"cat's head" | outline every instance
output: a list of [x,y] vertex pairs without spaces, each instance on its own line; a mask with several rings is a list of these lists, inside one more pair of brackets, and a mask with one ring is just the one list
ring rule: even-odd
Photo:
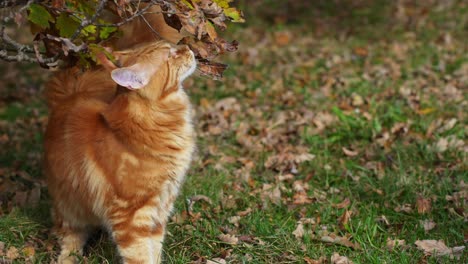
[[114,52],[114,55],[121,66],[111,70],[111,78],[118,84],[131,90],[148,90],[144,88],[152,90],[162,92],[169,89],[173,90],[179,88],[182,81],[193,73],[196,67],[196,61],[193,52],[186,46],[179,46],[171,44],[165,41],[152,42],[130,50]]

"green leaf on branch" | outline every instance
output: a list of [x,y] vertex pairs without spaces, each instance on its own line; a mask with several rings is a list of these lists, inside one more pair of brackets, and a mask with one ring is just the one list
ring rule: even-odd
[[102,46],[98,44],[91,44],[88,46],[89,52],[89,56],[94,62],[98,62],[98,57],[103,55],[109,60],[114,63],[115,63],[115,58],[112,53]]
[[61,13],[59,17],[57,17],[56,25],[57,27],[60,31],[60,36],[63,37],[68,38],[72,36],[76,31],[79,27],[80,23],[76,21],[69,16],[68,17],[65,13]]
[[96,40],[96,36],[97,28],[95,25],[89,25],[85,27],[84,27],[82,31],[81,30],[81,34],[87,38],[87,40],[92,41]]
[[228,17],[229,17],[232,22],[242,23],[245,22],[242,12],[236,9],[237,8],[225,8],[224,10],[224,14]]
[[54,22],[54,18],[51,15],[47,10],[47,9],[42,6],[34,3],[29,6],[29,11],[28,20],[42,28],[49,28],[50,26],[49,22]]
[[233,1],[231,0],[213,0],[213,2],[214,2],[219,6],[224,9],[230,8],[229,7],[229,3]]
[[186,6],[190,8],[190,9],[194,9],[194,7],[191,2],[186,0],[184,0],[180,1]]
[[101,40],[105,40],[108,39],[111,34],[117,31],[117,27],[113,27],[109,26],[110,27],[104,27],[100,29],[99,34]]

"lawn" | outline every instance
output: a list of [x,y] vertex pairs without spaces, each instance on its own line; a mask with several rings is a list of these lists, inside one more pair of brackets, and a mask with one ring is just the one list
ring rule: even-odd
[[[239,52],[220,58],[230,66],[221,82],[198,76],[190,78],[185,85],[195,107],[195,121],[198,137],[198,150],[169,226],[165,244],[165,263],[355,263],[468,263],[465,246],[468,240],[467,96],[468,84],[467,1],[429,1],[417,4],[391,4],[387,1],[319,1],[313,4],[280,4],[265,0],[244,5],[248,23],[234,26],[225,35],[240,42]],[[50,204],[41,169],[43,131],[47,122],[47,113],[41,93],[48,73],[33,66],[0,63],[0,106],[0,263],[49,263],[58,253],[58,244],[51,233]],[[85,249],[83,263],[118,263],[115,249],[105,232],[100,232],[92,237]]]

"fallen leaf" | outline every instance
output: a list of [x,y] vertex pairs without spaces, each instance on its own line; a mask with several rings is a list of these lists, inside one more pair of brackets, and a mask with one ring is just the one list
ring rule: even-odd
[[440,138],[435,145],[434,148],[436,151],[441,153],[446,151],[448,148],[448,139],[446,138]]
[[337,244],[355,249],[360,249],[360,245],[355,243],[351,242],[348,238],[335,235],[336,234],[331,233],[331,234],[320,237],[320,240],[324,242],[335,244]]
[[360,106],[364,104],[364,99],[360,95],[353,93],[352,96],[352,100],[351,104],[354,106]]
[[387,239],[386,245],[387,249],[392,250],[396,247],[400,247],[405,246],[405,240],[396,239],[392,239],[388,238]]
[[385,215],[382,215],[378,217],[377,216],[376,221],[379,222],[383,223],[388,226],[390,225],[390,223],[388,219],[387,219]]
[[275,186],[274,188],[272,184],[263,184],[263,189],[262,187],[263,194],[262,192],[262,197],[266,198],[274,204],[279,205],[281,205],[282,201],[281,196],[281,191],[279,187],[280,186]]
[[426,233],[427,232],[431,230],[436,226],[435,222],[434,222],[431,220],[425,219],[427,220],[421,220],[420,223],[423,227]]
[[227,263],[225,259],[219,258],[215,258],[211,260],[207,260],[206,264],[225,264]]
[[25,247],[20,251],[22,252],[24,256],[29,257],[33,257],[35,254],[35,248],[31,246],[27,246]]
[[342,150],[346,156],[353,157],[357,156],[358,154],[359,156],[359,152],[358,151],[354,151],[346,148],[344,147],[343,146]]
[[241,235],[237,237],[239,241],[244,242],[250,244],[257,244],[264,245],[265,243],[265,242],[256,237],[252,235]]
[[304,236],[305,232],[304,227],[302,223],[299,223],[295,230],[291,233],[298,239],[300,239]]
[[441,138],[434,144],[433,149],[438,152],[442,153],[450,149],[461,149],[465,146],[465,142],[462,140],[453,135],[451,135],[447,137]]
[[353,264],[353,262],[351,260],[344,256],[340,256],[339,254],[335,252],[331,257],[331,263],[334,264]]
[[239,241],[239,239],[234,235],[226,234],[222,234],[218,236],[218,240],[219,238],[222,242],[233,245],[237,244]]
[[396,212],[400,212],[411,213],[412,211],[411,205],[409,204],[404,204],[399,206],[398,206],[394,209]]
[[331,205],[336,208],[341,209],[348,207],[350,204],[351,203],[349,198],[345,198],[343,201],[337,204]]
[[12,246],[13,247],[10,247],[7,251],[5,255],[7,259],[12,260],[13,260],[17,259],[20,255],[18,249],[16,247]]
[[201,201],[203,201],[209,204],[210,205],[212,205],[212,200],[208,197],[204,195],[193,195],[195,196],[191,196],[189,199],[191,203]]
[[274,37],[275,35],[275,42],[280,46],[284,46],[289,44],[292,38],[291,33],[288,31],[282,31],[280,32],[275,32]]
[[445,124],[441,127],[439,128],[437,132],[440,133],[442,133],[450,130],[455,126],[458,121],[456,118],[452,118],[445,122]]
[[431,210],[431,199],[425,198],[421,196],[417,196],[416,207],[419,214],[425,214],[430,212]]
[[239,222],[241,218],[240,216],[233,216],[228,218],[228,222],[236,226],[237,227],[239,226]]
[[395,124],[394,124],[391,129],[391,133],[395,135],[399,135],[408,133],[410,124],[403,122],[399,122]]
[[351,218],[352,213],[353,212],[349,210],[345,210],[339,219],[338,222],[341,229],[345,229],[345,227],[348,223]]
[[0,256],[3,256],[5,254],[4,251],[5,247],[5,243],[1,241],[0,242]]
[[461,256],[465,247],[466,246],[460,246],[451,248],[447,247],[443,241],[441,240],[417,240],[415,243],[418,248],[418,249],[423,250],[426,255],[444,256],[448,256],[447,255],[451,258],[455,258],[459,259]]
[[304,257],[303,259],[306,263],[307,264],[323,264],[327,263],[327,261],[326,257],[320,257],[318,260],[312,259],[308,257]]
[[247,210],[237,212],[237,215],[242,217],[245,216],[249,214],[253,211],[252,208],[248,207],[250,208],[245,209]]
[[358,47],[354,48],[354,53],[359,56],[364,57],[368,56],[368,52],[369,53],[367,48],[363,47]]
[[306,192],[296,192],[293,196],[293,204],[298,205],[310,204],[314,201],[310,198],[309,198]]
[[209,197],[202,195],[195,195],[187,199],[188,205],[188,211],[187,209],[189,216],[195,219],[195,220],[200,218],[201,217],[201,213],[199,212],[194,213],[193,210],[193,208],[196,202],[202,201],[206,203],[204,206],[207,204],[211,206],[212,205],[212,201]]

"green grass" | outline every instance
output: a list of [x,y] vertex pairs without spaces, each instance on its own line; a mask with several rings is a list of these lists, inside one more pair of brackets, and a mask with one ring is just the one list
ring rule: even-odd
[[[395,19],[391,6],[374,3],[359,10],[344,11],[332,1],[319,1],[314,11],[321,24],[301,12],[291,14],[291,23],[269,24],[256,17],[251,25],[236,28],[228,32],[242,44],[239,52],[224,58],[231,65],[222,83],[196,77],[187,89],[197,112],[198,152],[176,205],[175,215],[178,219],[169,224],[165,245],[165,263],[187,263],[222,258],[231,263],[306,263],[306,259],[330,258],[335,251],[357,263],[466,263],[468,259],[466,252],[459,260],[443,257],[427,256],[415,246],[414,241],[429,239],[441,240],[449,247],[466,245],[466,182],[468,178],[466,147],[449,147],[443,151],[437,151],[435,146],[441,139],[454,138],[466,144],[466,85],[462,70],[468,63],[467,50],[463,37],[466,29],[461,22],[467,5],[459,0],[447,9],[430,8],[425,19],[424,25],[406,24]],[[0,175],[0,189],[8,178],[18,185],[1,193],[0,240],[5,243],[5,249],[33,245],[36,249],[34,263],[47,263],[58,252],[58,245],[49,231],[51,224],[49,213],[50,202],[44,186],[38,207],[18,208],[9,204],[17,191],[28,191],[41,178],[40,159],[45,107],[39,99],[0,103],[0,136],[7,134],[9,139],[0,151],[0,167],[6,172]],[[118,259],[114,246],[107,235],[101,233],[94,236],[85,250],[84,263],[116,263]],[[266,167],[269,157],[284,152],[294,155],[304,152],[314,154],[316,158],[295,165],[294,169],[282,160],[278,166]],[[357,249],[319,240],[324,231],[347,238],[361,248]],[[301,218],[315,219],[315,224],[304,224],[307,234],[298,239],[293,234]],[[294,36],[286,46],[276,44],[275,33],[287,31]],[[192,217],[187,215],[190,197],[203,194],[211,199],[211,205],[202,201],[195,202],[191,210]],[[294,204],[298,186],[303,186],[310,203]],[[219,125],[219,112],[226,118],[227,125],[217,134],[210,133],[209,127]],[[387,239],[404,239],[407,245],[390,250],[386,247]],[[426,212],[418,212],[417,199],[431,199],[431,208]],[[238,244],[225,243],[218,237],[222,234],[230,234],[240,239]],[[437,226],[426,232],[420,223],[431,219]],[[281,191],[277,201],[270,197],[273,192],[263,188],[268,185]],[[234,105],[215,106],[226,97],[236,98]],[[345,211],[351,211],[351,217],[347,223],[341,225],[340,220]],[[260,144],[260,149],[245,145],[243,139]],[[407,204],[412,210],[406,213],[395,209]],[[367,56],[356,54],[355,48],[365,48]],[[20,171],[27,172],[35,181],[19,176]],[[335,206],[348,198],[350,204],[342,208]],[[345,155],[343,148],[356,151],[358,155]],[[451,43],[443,43],[443,34],[451,35]],[[356,105],[352,99],[358,95],[364,100]],[[457,121],[453,126],[443,129],[454,117]],[[458,203],[446,198],[462,195]],[[279,180],[292,172],[292,179]],[[279,79],[283,87],[273,88]],[[324,25],[328,32],[316,31]],[[458,88],[455,92],[449,89],[450,84]],[[255,49],[256,54],[247,52],[247,48]],[[250,55],[253,63],[244,64]],[[237,223],[233,222],[233,216],[240,216]],[[247,133],[239,132],[246,125]],[[14,263],[23,263],[24,257]]]

